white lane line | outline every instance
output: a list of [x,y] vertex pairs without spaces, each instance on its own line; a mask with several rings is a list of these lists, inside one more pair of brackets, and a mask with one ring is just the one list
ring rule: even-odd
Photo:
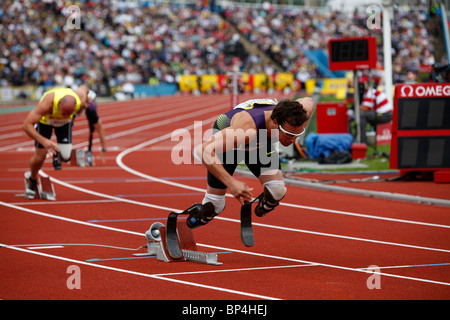
[[[364,238],[353,237],[328,233],[318,232],[307,230],[286,227],[259,223],[253,223],[253,225],[263,227],[286,231],[290,231],[309,234],[338,238],[349,240],[359,241],[387,245],[418,249],[424,250],[444,252],[449,253],[450,250],[446,249],[420,246],[384,241]],[[52,177],[51,176],[51,181],[56,183],[78,191],[110,199],[137,205],[144,206],[167,211],[176,212],[181,212],[184,210],[145,203],[125,198],[120,198],[87,189],[69,184]],[[240,223],[240,220],[217,216],[215,219],[217,219],[236,223]],[[41,176],[48,176],[44,171],[40,171]]]
[[33,254],[45,257],[64,261],[79,265],[84,265],[92,267],[97,268],[138,276],[149,278],[162,280],[181,284],[224,292],[255,298],[269,300],[281,300],[278,298],[255,294],[247,292],[235,290],[228,289],[220,287],[200,284],[198,283],[180,280],[168,278],[160,275],[155,275],[139,272],[118,268],[106,266],[105,265],[95,264],[79,260],[72,259],[49,254],[29,250],[17,247],[12,247],[4,244],[0,244],[0,247],[6,248],[19,251]]
[[[167,139],[172,136],[170,134],[166,134],[156,138],[152,139],[130,148],[126,149],[117,155],[116,162],[119,167],[132,174],[152,181],[177,187],[202,192],[206,192],[206,189],[195,187],[188,185],[165,180],[148,175],[133,169],[124,164],[123,159],[127,154],[137,151],[143,148]],[[280,202],[280,205],[290,207],[330,213],[342,215],[355,216],[355,217],[364,218],[394,222],[434,227],[445,228],[450,229],[450,225],[436,224],[417,221],[384,217],[375,216],[351,212],[307,206],[283,202]],[[193,129],[194,125],[190,125],[182,129],[190,130]],[[233,197],[232,195],[227,193],[226,196]],[[209,119],[204,122],[208,122],[211,120]]]
[[[196,191],[205,192],[206,190],[202,188],[198,188],[183,184],[165,180],[150,176],[130,168],[123,164],[122,158],[131,152],[139,150],[144,147],[168,139],[172,134],[169,133],[142,143],[128,149],[127,149],[119,154],[116,161],[119,166],[130,172],[143,178],[169,185]],[[450,250],[438,248],[432,248],[384,241],[369,239],[345,236],[299,229],[255,223],[253,225],[287,231],[293,231],[318,235],[345,239],[350,240],[369,242],[378,244],[398,246],[425,250],[445,252],[450,252]],[[127,199],[125,198],[120,198],[97,192],[72,185],[51,177],[51,180],[57,183],[79,191],[110,199],[153,208],[169,211],[182,212],[183,210],[150,204]],[[221,217],[216,217],[216,219],[240,223],[240,221],[238,220]],[[212,117],[204,121],[204,123],[208,123],[214,121],[216,117]],[[183,128],[189,130],[194,128],[195,124]],[[40,174],[44,176],[49,176],[41,170]]]
[[[120,131],[120,132],[107,135],[106,138],[107,140],[111,140],[115,138],[160,126],[165,125],[172,123],[177,120],[183,120],[192,117],[203,115],[205,114],[204,108],[201,109],[195,112],[192,112],[192,106],[184,108],[189,110],[190,107],[190,112],[186,114],[161,121],[154,122],[127,130]],[[18,148],[33,146],[34,142],[33,140],[28,140],[21,142],[1,147],[0,148],[0,152]],[[146,115],[141,115],[137,120],[141,119],[144,117],[151,117],[152,119],[157,117],[170,115],[174,112],[179,114],[179,108],[174,110],[164,111],[153,113]],[[122,124],[122,122],[127,121],[126,124],[131,123],[135,123],[136,119],[129,119],[127,120],[105,124],[105,126],[110,126],[117,127],[116,123]],[[209,107],[208,112],[211,112],[215,110],[219,110],[224,108],[225,103],[221,102],[217,106]],[[73,136],[88,132],[88,128],[84,128],[73,131]],[[88,145],[87,141],[73,145],[73,148],[80,148]],[[99,140],[99,138],[95,138],[92,143],[97,143]],[[200,106],[196,106],[197,109]],[[23,135],[24,133],[20,133]]]
[[310,263],[312,264],[305,264],[285,265],[265,267],[240,268],[231,269],[207,270],[199,271],[181,272],[165,273],[159,274],[155,274],[155,276],[168,276],[189,275],[196,274],[219,273],[229,272],[248,271],[256,271],[276,269],[297,268],[302,267],[306,267],[317,266],[317,264],[316,264]]
[[[304,261],[293,259],[286,258],[282,260],[286,260],[295,261],[303,262]],[[351,268],[347,268],[338,266],[333,266],[335,267],[341,268],[350,269],[354,271],[356,271],[355,270]],[[235,250],[227,249],[231,251],[239,252],[241,250]],[[249,254],[253,254],[248,252],[242,251],[244,253]],[[321,265],[328,266],[332,266],[332,265],[319,264]],[[419,279],[419,281],[423,281],[425,279]],[[209,247],[217,248],[218,247],[210,246]],[[426,282],[430,282],[431,281],[425,280]],[[125,199],[120,199],[120,201],[122,201]],[[192,187],[188,187],[191,189],[192,191]],[[123,201],[125,202],[130,202],[128,201]],[[96,227],[99,227],[97,224]],[[206,246],[208,247],[208,245],[203,245]],[[164,181],[162,182],[166,182],[168,181]],[[267,256],[269,255],[265,255],[263,256]],[[112,228],[115,229],[117,228]],[[129,233],[131,232],[126,232]],[[255,254],[258,255],[260,254]],[[60,216],[59,218],[61,218]],[[304,263],[306,263],[305,261]],[[310,263],[309,261],[308,263]],[[398,277],[397,275],[396,277]],[[147,205],[148,207],[148,204]]]
[[[229,251],[238,253],[281,260],[305,264],[312,264],[325,267],[356,272],[363,272],[367,273],[367,271],[357,268],[353,268],[304,260],[259,253],[240,250],[198,243],[196,245],[211,248],[217,250]],[[53,215],[9,204],[0,201],[0,205],[42,216],[79,224],[108,230],[118,232],[141,236],[141,238],[144,234],[123,229],[109,227],[105,226],[77,220]],[[450,286],[450,283],[443,282],[419,278],[402,276],[393,274],[381,273],[381,275],[396,278],[429,283]],[[18,250],[21,248],[4,245],[2,246]],[[153,276],[156,278],[166,279],[169,281],[173,280],[157,276]],[[185,284],[195,285],[192,283],[186,282]],[[38,252],[29,251],[36,254]]]
[[31,247],[27,247],[27,249],[32,250],[36,250],[49,249],[64,248],[64,246],[56,245],[52,245],[54,246],[41,246]]
[[144,236],[144,235],[145,234],[132,231],[105,226],[82,221],[64,217],[51,214],[14,205],[0,201],[0,205],[14,209],[26,212],[45,217],[64,221],[88,226],[95,227],[102,229],[119,232],[131,234],[133,235]]

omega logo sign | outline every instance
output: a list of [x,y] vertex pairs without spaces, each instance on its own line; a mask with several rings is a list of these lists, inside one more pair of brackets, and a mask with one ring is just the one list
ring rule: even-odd
[[444,96],[450,96],[450,84],[443,84],[441,85],[431,85],[427,86],[423,85],[405,85],[401,87],[400,94],[401,97],[413,97],[411,96],[420,97],[431,97],[435,96],[439,97]]

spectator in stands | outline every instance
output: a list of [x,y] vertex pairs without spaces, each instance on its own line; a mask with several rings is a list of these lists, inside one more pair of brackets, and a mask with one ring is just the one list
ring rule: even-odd
[[[385,93],[380,90],[376,88],[371,88],[370,85],[363,97],[362,102],[360,108],[360,131],[361,143],[367,144],[367,137],[366,132],[367,128],[367,124],[370,124],[376,128],[376,124],[387,123],[392,121],[392,115],[393,107],[389,102]],[[366,87],[367,89],[367,82]]]
[[[163,83],[165,75],[170,74],[174,77],[187,71],[193,74],[224,74],[229,71],[237,52],[230,51],[233,37],[236,31],[272,58],[278,66],[289,72],[295,73],[300,69],[308,70],[311,78],[323,76],[313,63],[302,54],[309,49],[326,49],[329,38],[374,35],[381,39],[382,32],[367,29],[365,14],[349,14],[304,7],[286,7],[267,4],[249,8],[239,5],[229,6],[222,16],[209,10],[202,3],[183,6],[167,4],[161,5],[145,1],[82,1],[78,4],[83,12],[81,30],[67,30],[66,23],[69,13],[65,1],[2,0],[0,4],[0,50],[3,54],[0,63],[0,79],[8,84],[63,85],[56,76],[66,69],[72,74],[76,85],[89,81],[95,89],[105,83],[105,77],[114,85],[121,86],[126,79],[122,75],[129,67],[135,80],[147,84],[152,73]],[[434,62],[432,38],[426,27],[427,19],[426,15],[417,10],[409,10],[399,7],[395,12],[392,27],[392,41],[394,78],[396,82],[406,81],[408,72],[417,73],[420,64]],[[260,71],[264,66],[251,54],[240,56],[243,71]],[[379,64],[382,65],[383,54],[379,54]],[[383,52],[380,45],[377,52]]]

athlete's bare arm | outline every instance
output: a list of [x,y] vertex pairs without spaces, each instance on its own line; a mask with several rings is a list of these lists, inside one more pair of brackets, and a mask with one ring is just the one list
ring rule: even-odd
[[81,107],[78,113],[80,113],[86,108],[88,103],[89,103],[88,92],[89,94],[89,88],[85,85],[81,85],[75,92],[79,97],[81,101]]
[[52,113],[54,94],[55,93],[51,93],[46,95],[30,113],[28,114],[23,123],[23,129],[27,134],[31,138],[36,141],[43,146],[49,152],[55,154],[59,152],[59,148],[58,144],[46,138],[39,134],[35,128],[35,124],[37,124],[44,115]]
[[218,179],[227,186],[232,195],[242,203],[251,201],[252,199],[251,189],[245,183],[234,178],[225,170],[217,155],[233,149],[242,144],[247,144],[251,141],[256,138],[256,126],[250,115],[246,112],[240,112],[232,118],[230,126],[218,132],[202,145],[202,162],[208,170],[210,172]]

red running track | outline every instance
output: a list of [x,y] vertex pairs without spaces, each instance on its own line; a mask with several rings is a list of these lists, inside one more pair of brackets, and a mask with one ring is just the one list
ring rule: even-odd
[[[108,151],[104,162],[98,158],[99,142],[95,144],[96,166],[84,168],[63,164],[63,170],[54,171],[49,158],[44,165],[43,172],[52,178],[58,201],[26,200],[23,196],[23,176],[33,151],[33,144],[20,128],[26,112],[2,114],[0,130],[1,169],[0,190],[0,242],[4,247],[0,248],[0,299],[172,299],[191,300],[202,299],[225,300],[254,299],[450,299],[450,213],[448,207],[444,207],[340,194],[289,186],[287,195],[276,211],[263,218],[254,217],[255,247],[247,248],[240,242],[239,205],[235,199],[228,197],[226,210],[206,227],[195,229],[194,235],[201,251],[217,252],[221,267],[187,262],[163,263],[153,257],[136,258],[131,251],[145,244],[144,232],[156,221],[165,223],[169,211],[184,209],[202,200],[205,186],[205,168],[199,164],[173,164],[171,157],[172,151],[183,157],[180,147],[193,147],[194,142],[186,139],[171,141],[172,131],[184,128],[193,136],[194,121],[198,121],[196,129],[196,143],[200,138],[198,133],[209,129],[215,116],[229,108],[230,97],[217,95],[197,97],[186,96],[166,97],[100,104],[99,110],[108,138]],[[76,119],[73,135],[75,149],[86,147],[88,134],[86,120]],[[68,289],[72,275],[69,266],[78,266],[80,289]],[[257,179],[239,177],[254,188],[254,197],[262,191]],[[377,266],[379,273],[367,272],[368,266]],[[186,158],[192,160],[190,152]]]

